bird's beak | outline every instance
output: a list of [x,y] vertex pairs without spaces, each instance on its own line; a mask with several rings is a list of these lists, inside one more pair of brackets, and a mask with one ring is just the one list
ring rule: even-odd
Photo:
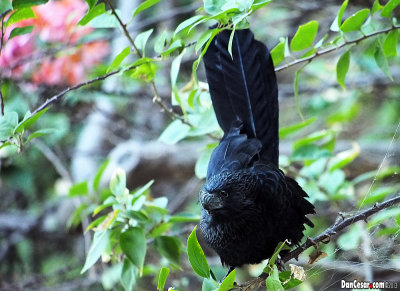
[[221,198],[216,195],[207,192],[202,190],[201,192],[200,190],[199,198],[200,202],[205,210],[208,212],[219,209],[223,207],[223,204]]

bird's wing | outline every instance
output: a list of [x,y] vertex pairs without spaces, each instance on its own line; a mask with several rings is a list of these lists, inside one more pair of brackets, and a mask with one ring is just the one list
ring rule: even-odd
[[254,39],[253,33],[248,29],[235,31],[232,43],[232,57],[228,50],[228,46],[231,30],[225,30],[219,33],[213,40],[204,57],[205,68],[211,96],[218,122],[225,134],[225,140],[235,120],[239,120],[244,124],[240,132],[246,134],[249,139],[256,138],[261,142],[260,159],[277,166],[279,153],[278,118],[279,113],[278,104],[278,90],[274,68],[270,54],[265,45]]

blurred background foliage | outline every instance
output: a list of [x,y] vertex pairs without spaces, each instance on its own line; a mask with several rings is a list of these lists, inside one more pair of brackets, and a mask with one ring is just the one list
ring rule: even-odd
[[[186,256],[186,241],[201,213],[197,198],[210,154],[221,135],[211,105],[202,64],[194,75],[192,69],[209,37],[207,29],[213,22],[204,22],[192,29],[178,25],[195,15],[207,15],[196,10],[203,6],[202,1],[179,0],[154,2],[150,8],[140,6],[141,1],[95,1],[71,0],[14,2],[15,22],[7,14],[0,58],[0,79],[5,113],[2,118],[0,160],[0,289],[5,290],[86,290],[113,289],[156,290],[160,267],[168,268],[169,274],[165,287],[200,290],[202,282],[191,269]],[[348,69],[338,77],[337,61],[345,55],[346,48],[315,58],[305,67],[301,64],[277,72],[280,94],[280,167],[296,179],[308,193],[318,211],[312,219],[316,226],[305,234],[314,237],[338,219],[338,213],[345,216],[400,193],[400,156],[399,125],[400,117],[398,37],[384,47],[389,34],[381,34],[356,43],[352,48]],[[355,224],[319,248],[329,256],[310,265],[305,254],[294,263],[305,267],[307,278],[297,290],[338,290],[341,280],[398,280],[400,271],[399,239],[400,211],[398,207],[382,211],[368,221]],[[333,40],[339,33],[330,30],[341,5],[342,1],[291,1],[281,0],[255,11],[248,19],[257,38],[275,50],[274,61],[283,56],[279,67],[315,50],[319,39]],[[398,8],[388,20],[376,14],[364,23],[362,28],[344,35],[336,45],[397,24]],[[290,41],[300,26],[318,20],[318,32],[313,42],[303,50],[288,53]],[[67,88],[116,70],[120,71],[101,82],[92,83],[61,97],[36,121],[28,113]],[[135,238],[144,230],[147,248],[142,257],[123,245],[129,240],[128,224]],[[363,1],[349,0],[343,20],[364,8],[379,7],[379,1]],[[221,278],[225,272],[215,254],[203,244],[199,233],[199,240],[217,277]],[[264,266],[248,266],[236,272],[236,281],[244,281],[260,273]],[[109,4],[116,8],[140,53],[139,57],[111,12]],[[99,249],[93,251],[93,230],[108,237]],[[8,1],[0,1],[0,8],[6,13]],[[9,133],[9,125],[23,129]],[[174,109],[167,112],[158,105]]]

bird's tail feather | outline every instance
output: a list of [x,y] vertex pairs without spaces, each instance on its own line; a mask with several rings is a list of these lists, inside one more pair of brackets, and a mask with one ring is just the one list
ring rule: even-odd
[[216,35],[204,56],[206,72],[213,104],[219,124],[226,135],[229,131],[233,122],[238,119],[243,122],[242,133],[246,134],[249,139],[256,138],[261,141],[260,159],[278,165],[279,148],[278,123],[278,90],[274,68],[270,54],[265,45],[254,39],[253,33],[248,29],[235,31],[232,43],[232,57],[228,50],[229,39],[232,31],[225,30]]

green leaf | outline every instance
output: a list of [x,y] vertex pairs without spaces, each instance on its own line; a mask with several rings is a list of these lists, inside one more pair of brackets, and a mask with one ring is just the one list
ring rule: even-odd
[[15,129],[15,132],[20,133],[27,130],[28,129],[50,108],[48,107],[40,111],[35,114],[32,114],[29,112],[28,111],[24,118],[17,126]]
[[282,139],[288,136],[293,133],[294,133],[307,126],[311,124],[316,121],[316,118],[314,117],[309,119],[308,119],[296,124],[284,127],[281,127],[279,130],[279,138]]
[[302,121],[304,121],[304,117],[301,110],[299,92],[299,87],[298,89],[299,83],[299,78],[302,71],[302,70],[304,67],[296,71],[294,81],[293,87],[295,96],[296,106],[297,111]]
[[400,215],[400,208],[396,207],[395,208],[387,209],[383,210],[372,217],[369,221],[367,225],[368,228],[378,224],[380,224],[390,219],[394,218],[399,215]]
[[12,4],[14,9],[18,9],[26,7],[36,6],[37,5],[41,5],[46,3],[50,0],[13,0]]
[[18,123],[18,115],[16,112],[12,111],[13,112],[5,112],[4,116],[0,116],[0,141],[2,141],[6,140],[11,137],[14,133],[14,130]]
[[[161,223],[154,227],[148,235],[148,237],[153,238],[155,238],[167,232],[171,228],[172,224],[170,223]],[[152,209],[147,209],[148,211],[152,210],[161,214],[162,215],[164,215],[168,213],[168,210],[163,207],[160,207],[152,205],[149,207]]]
[[336,70],[337,81],[344,89],[345,87],[345,81],[346,75],[348,71],[350,63],[350,50],[347,50],[339,59],[337,63]]
[[218,291],[219,283],[216,281],[212,279],[210,279],[204,278],[201,291]]
[[89,10],[91,9],[97,4],[98,0],[85,0],[85,1],[88,5],[89,6]]
[[110,161],[109,159],[106,159],[100,166],[95,175],[93,182],[93,188],[96,192],[99,188],[99,187],[102,176]]
[[340,30],[344,32],[357,31],[361,29],[361,27],[370,13],[370,9],[365,8],[357,12],[344,21],[342,25],[340,26]]
[[196,226],[188,238],[187,244],[188,258],[191,265],[194,271],[200,276],[206,278],[210,278],[210,269],[203,251],[197,239],[196,232],[197,226]]
[[84,182],[77,183],[70,187],[69,192],[69,197],[79,196],[88,195],[89,193],[88,185],[87,181],[82,181]]
[[154,242],[156,250],[171,262],[178,266],[179,266],[180,262],[179,263],[180,259],[181,243],[178,238],[170,236],[160,236],[156,237]]
[[388,186],[384,187],[380,187],[371,191],[364,199],[359,202],[358,206],[360,207],[365,205],[372,204],[377,202],[381,202],[389,195],[396,192],[397,188],[393,186],[391,187]]
[[169,271],[170,271],[169,268],[163,267],[162,267],[158,275],[158,279],[157,290],[159,291],[163,291],[166,283],[167,277],[168,279]]
[[149,82],[154,79],[154,78],[156,74],[156,69],[157,71],[156,65],[152,62],[148,62],[150,63],[145,63],[140,65],[134,69],[131,75],[133,78],[147,82]]
[[292,154],[291,153],[290,159],[293,161],[310,161],[326,157],[331,157],[332,153],[326,149],[316,145],[312,144],[308,144],[296,148]]
[[139,270],[140,275],[142,275],[145,256],[147,247],[146,242],[145,232],[143,228],[139,227],[131,227],[126,231],[120,234],[120,247],[124,253],[129,259]]
[[82,26],[87,24],[92,20],[98,16],[106,12],[104,3],[100,3],[100,4],[90,8],[88,11],[82,18],[78,23],[78,25],[82,25]]
[[158,37],[154,45],[154,51],[159,54],[164,50],[167,40],[168,35],[167,31],[164,30],[162,34]]
[[273,265],[273,267],[272,271],[266,280],[266,286],[269,291],[277,291],[284,290],[284,289],[279,279],[279,272],[276,265]]
[[101,223],[107,219],[108,215],[103,215],[97,218],[88,225],[85,231],[88,231],[95,227],[96,227],[101,224]]
[[106,72],[107,73],[108,73],[117,69],[118,69],[123,60],[130,54],[130,47],[128,46],[120,52],[114,59],[112,63],[108,68]]
[[13,8],[11,4],[11,1],[9,0],[0,0],[0,14],[2,14],[7,11],[10,10],[14,9]]
[[282,249],[284,249],[286,245],[286,241],[284,241],[277,245],[272,256],[271,257],[268,262],[268,264],[271,268],[274,265],[277,258]]
[[94,209],[92,217],[96,215],[103,210],[118,203],[117,201],[113,201],[115,202],[111,202],[105,203],[105,202]]
[[110,189],[115,196],[120,196],[124,194],[126,187],[126,175],[124,171],[122,169],[118,168],[117,168],[112,177],[110,181]]
[[161,0],[147,0],[143,2],[134,10],[133,17],[134,17],[139,13],[151,7],[159,2]]
[[329,161],[328,166],[328,170],[331,172],[336,171],[334,170],[340,169],[344,167],[356,159],[359,155],[361,151],[360,147],[357,143],[353,143],[352,145],[352,149],[347,150],[339,153],[337,154]]
[[31,33],[33,31],[34,27],[35,26],[27,26],[23,27],[17,27],[12,30],[8,39],[9,40],[17,36]]
[[23,20],[34,18],[36,17],[32,9],[33,8],[28,7],[26,8],[18,9],[10,16],[5,25],[5,27],[7,27],[13,24]]
[[175,144],[186,137],[190,129],[189,125],[185,124],[180,120],[173,120],[162,133],[159,138],[159,140],[165,143],[170,145]]
[[331,30],[334,31],[339,31],[339,27],[342,25],[342,21],[343,15],[347,7],[349,0],[347,0],[343,2],[335,19],[331,26]]
[[[92,19],[88,22],[88,25],[94,28],[119,28],[120,24],[113,13],[111,11],[107,11],[97,15]],[[115,10],[115,11],[120,18],[121,18],[121,13],[119,10]],[[93,10],[97,8],[96,7],[100,5],[104,5],[104,3],[100,3],[100,4],[96,6]],[[103,9],[99,9],[99,13],[101,10]]]
[[134,286],[136,283],[136,277],[138,277],[138,271],[136,267],[128,260],[130,259],[125,258],[123,264],[121,272],[121,278],[120,276],[121,285],[124,287],[125,291],[132,291]]
[[174,32],[174,35],[178,34],[178,33],[187,28],[197,21],[206,17],[203,16],[201,15],[196,15],[184,21],[178,25]]
[[184,213],[180,214],[171,216],[168,220],[168,222],[173,223],[182,223],[195,222],[199,222],[200,218],[200,216],[192,213]]
[[200,37],[197,42],[195,46],[195,48],[196,52],[200,50],[209,40],[212,36],[213,34],[213,30],[206,30]]
[[385,55],[387,57],[397,56],[397,45],[399,38],[399,33],[397,29],[395,29],[388,33],[383,44],[383,46],[382,48]]
[[400,4],[400,0],[390,0],[384,7],[382,10],[381,15],[383,17],[390,18],[391,16],[391,14],[396,7]]
[[380,43],[378,40],[376,43],[376,47],[374,55],[375,60],[379,68],[393,81],[393,78],[390,72],[389,68],[388,61],[384,53]]
[[50,128],[46,128],[48,129],[42,129],[35,131],[29,135],[26,141],[26,143],[27,143],[36,138],[38,138],[42,136],[50,134],[55,132],[57,130]]
[[213,150],[217,145],[215,143],[210,146],[207,147],[202,153],[198,159],[195,166],[195,173],[198,178],[201,179],[205,178],[207,173],[208,164]]
[[221,284],[218,289],[218,291],[227,291],[231,290],[234,286],[235,278],[235,274],[236,270],[233,270],[233,271],[229,273],[229,275],[225,277],[225,278]]
[[184,44],[182,40],[180,39],[178,39],[174,41],[170,44],[168,48],[161,53],[162,56],[164,57],[168,56],[173,52],[178,49],[180,49],[184,47]]
[[317,21],[311,21],[301,26],[300,26],[297,31],[292,40],[290,46],[293,51],[300,51],[307,48],[311,47],[318,31],[318,27],[319,25]]
[[96,262],[100,257],[106,248],[109,242],[110,235],[110,231],[108,230],[103,230],[95,232],[91,246],[88,252],[84,266],[81,271],[81,275],[82,274],[96,263]]
[[135,45],[138,49],[142,51],[142,54],[144,58],[145,56],[145,47],[148,40],[154,29],[149,29],[149,30],[139,33],[136,37],[134,41]]
[[287,39],[281,39],[280,43],[273,48],[270,53],[273,60],[274,66],[276,66],[280,64],[285,58],[285,41],[286,43]]
[[372,15],[382,10],[384,6],[381,5],[379,1],[380,0],[375,0],[372,7],[371,12]]
[[284,289],[287,290],[291,289],[301,284],[302,283],[304,282],[300,280],[295,278],[290,278],[288,282],[284,284],[283,285]]

